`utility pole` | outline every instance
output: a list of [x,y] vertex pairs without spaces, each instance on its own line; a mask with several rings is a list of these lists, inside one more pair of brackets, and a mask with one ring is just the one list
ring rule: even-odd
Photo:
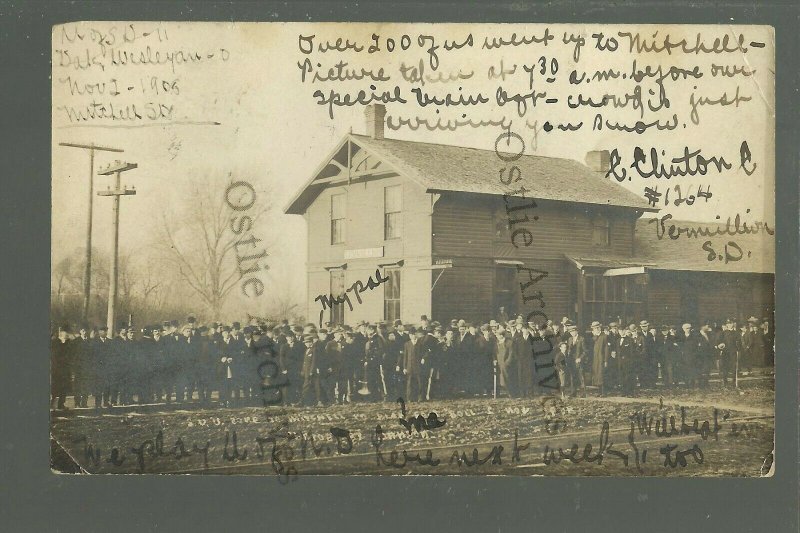
[[109,336],[113,337],[115,329],[115,317],[118,279],[118,253],[120,196],[136,195],[135,188],[128,189],[121,185],[121,173],[137,168],[138,164],[116,161],[104,169],[99,171],[98,175],[109,175],[114,174],[116,177],[114,189],[101,190],[97,194],[101,196],[113,196],[112,217],[113,230],[112,235],[112,250],[110,274],[108,304],[107,324]]
[[58,144],[61,146],[85,149],[89,150],[90,158],[89,189],[86,240],[85,267],[83,281],[84,298],[82,312],[82,321],[88,321],[90,301],[91,279],[91,271],[92,227],[93,205],[93,189],[94,161],[95,151],[122,152],[124,150],[91,144],[83,144],[62,142]]

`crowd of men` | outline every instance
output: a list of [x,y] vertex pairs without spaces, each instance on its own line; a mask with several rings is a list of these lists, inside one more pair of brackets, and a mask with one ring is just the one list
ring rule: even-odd
[[591,322],[590,331],[583,332],[566,317],[559,324],[526,322],[521,316],[509,320],[501,309],[498,319],[478,326],[458,319],[444,325],[422,316],[417,326],[409,326],[401,322],[322,327],[260,323],[200,326],[192,316],[181,326],[176,320],[138,330],[125,323],[110,335],[106,327],[91,328],[82,324],[74,335],[68,326],[58,327],[51,342],[52,372],[52,407],[66,410],[65,397],[73,395],[75,407],[93,407],[174,402],[224,406],[273,404],[320,405],[358,401],[394,401],[398,396],[413,401],[458,397],[490,396],[531,397],[541,394],[586,395],[587,384],[597,388],[599,395],[616,394],[635,396],[638,390],[662,386],[706,387],[712,369],[718,371],[724,386],[740,371],[772,366],[774,337],[770,320],[752,317],[740,326],[732,317],[720,325],[665,324],[657,328],[645,320],[628,324]]

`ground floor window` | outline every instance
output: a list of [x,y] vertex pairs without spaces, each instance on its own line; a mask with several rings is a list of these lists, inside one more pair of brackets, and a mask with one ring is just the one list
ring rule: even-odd
[[[341,296],[345,293],[345,274],[344,270],[332,270],[330,273],[330,293],[334,298]],[[330,309],[330,323],[337,325],[344,325],[345,317],[345,308],[346,304],[334,304]]]
[[384,273],[384,277],[389,279],[384,284],[384,320],[390,323],[396,319],[400,319],[401,303],[401,271],[397,268],[387,268]]
[[587,323],[596,320],[606,324],[611,321],[621,321],[623,325],[642,318],[645,313],[646,291],[646,278],[642,275],[613,276],[609,277],[600,275],[585,275],[583,290],[583,322]]

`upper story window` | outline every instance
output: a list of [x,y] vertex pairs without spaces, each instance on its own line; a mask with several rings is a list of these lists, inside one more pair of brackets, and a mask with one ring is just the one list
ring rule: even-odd
[[595,215],[592,220],[592,244],[596,246],[608,247],[611,243],[611,225],[610,220],[607,216],[601,215]]
[[402,189],[400,185],[386,187],[384,190],[385,194],[384,203],[384,237],[386,240],[391,239],[400,238],[402,234],[401,222],[402,200]]
[[340,244],[345,242],[346,205],[346,195],[343,193],[331,195],[331,244]]

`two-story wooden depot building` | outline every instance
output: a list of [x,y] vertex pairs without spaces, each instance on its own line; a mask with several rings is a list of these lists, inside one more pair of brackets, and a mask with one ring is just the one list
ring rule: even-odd
[[[657,212],[644,199],[604,177],[608,158],[595,151],[586,158],[594,169],[572,160],[525,155],[512,163],[521,169],[514,187],[524,186],[537,207],[511,216],[529,220],[509,227],[509,215],[503,195],[513,188],[500,183],[500,169],[508,166],[495,151],[388,139],[383,136],[383,107],[367,107],[367,136],[348,134],[333,150],[284,211],[305,216],[308,236],[308,319],[353,324],[359,321],[395,320],[416,323],[422,315],[444,322],[456,317],[476,322],[489,321],[503,305],[509,314],[540,309],[556,322],[566,315],[584,326],[593,320],[646,318],[654,323],[769,315],[773,311],[774,243],[769,235],[755,234],[710,238],[718,250],[730,239],[753,252],[738,261],[708,260],[702,239],[657,239],[654,222],[640,217]],[[376,268],[387,281],[360,294],[362,303],[350,292],[353,310],[345,302],[323,311],[320,295],[340,296],[356,282],[375,278]],[[523,302],[520,283],[529,281],[529,272],[517,268],[530,268],[548,273],[524,294],[541,291],[541,301]],[[511,231],[523,227],[531,233],[513,241]],[[533,241],[525,247],[523,237]]]

